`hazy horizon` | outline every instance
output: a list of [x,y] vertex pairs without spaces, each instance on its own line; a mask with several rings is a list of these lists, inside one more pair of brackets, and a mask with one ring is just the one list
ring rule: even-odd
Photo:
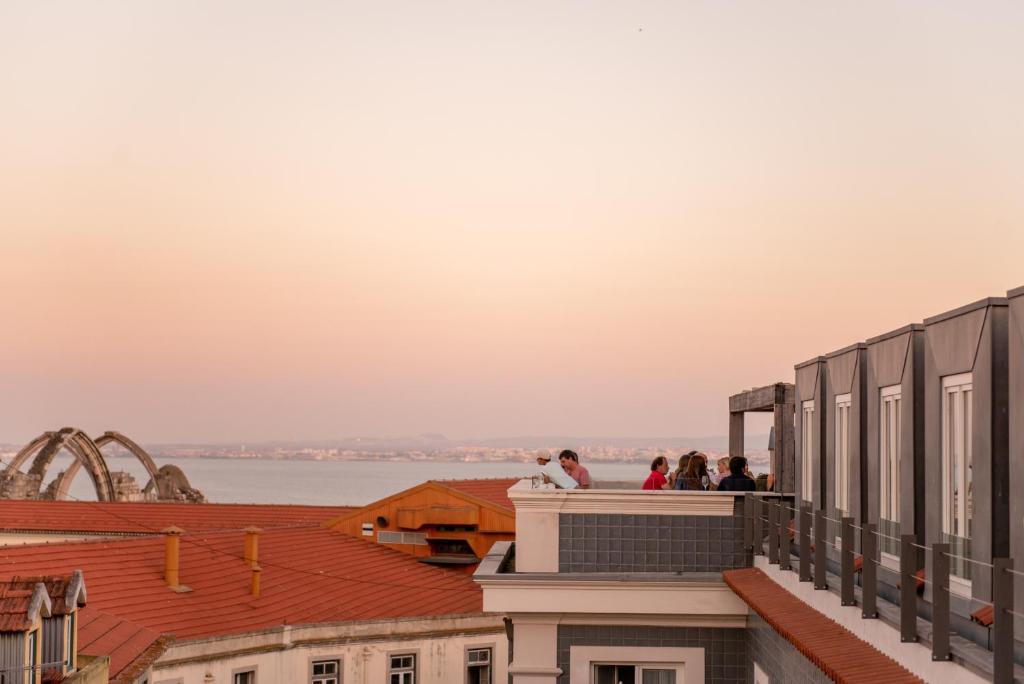
[[141,443],[323,440],[343,435],[648,435],[727,434],[727,396],[751,387],[792,380],[794,364],[1024,283],[1024,82],[1024,2],[829,5],[812,2],[302,2],[8,2],[0,6],[0,289],[0,440],[17,444],[64,425],[123,432]]

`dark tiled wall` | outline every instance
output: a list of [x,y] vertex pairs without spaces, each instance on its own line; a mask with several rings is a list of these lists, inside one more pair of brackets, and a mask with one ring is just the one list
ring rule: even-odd
[[783,682],[795,684],[817,684],[831,681],[824,673],[805,657],[788,641],[777,633],[758,614],[753,614],[748,618],[747,629],[747,647],[750,659],[748,667],[749,681],[753,681],[753,665],[755,661],[768,676],[771,682]]
[[749,566],[750,560],[743,547],[743,518],[739,516],[693,516],[606,514],[560,514],[559,519],[559,572],[713,572]]
[[748,662],[747,653],[746,630],[737,628],[670,627],[561,625],[558,629],[558,646],[557,651],[558,665],[563,673],[558,680],[559,684],[569,684],[569,646],[698,647],[705,649],[705,684],[745,684],[752,669]]

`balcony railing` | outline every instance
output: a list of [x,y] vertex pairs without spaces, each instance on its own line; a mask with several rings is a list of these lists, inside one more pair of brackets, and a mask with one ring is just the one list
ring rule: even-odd
[[[747,495],[744,510],[745,545],[756,556],[767,556],[767,561],[785,571],[796,570],[801,582],[812,582],[815,590],[829,589],[827,549],[831,548],[839,557],[839,590],[842,606],[857,606],[856,575],[860,573],[860,605],[862,619],[878,619],[879,546],[884,544],[886,549],[899,549],[899,628],[902,642],[918,642],[923,635],[918,632],[919,603],[918,588],[924,585],[931,587],[931,647],[933,660],[950,660],[951,613],[950,606],[951,567],[962,577],[970,572],[975,578],[986,572],[991,576],[992,597],[975,616],[990,611],[992,622],[991,640],[993,681],[1001,684],[1014,682],[1014,617],[1024,618],[1014,610],[1014,575],[1024,576],[1010,558],[995,558],[989,563],[964,555],[965,545],[945,542],[926,546],[918,544],[914,535],[901,534],[898,539],[878,530],[874,523],[855,524],[852,518],[833,519],[805,504],[796,509],[785,501],[769,500]],[[918,563],[919,552],[929,554],[931,577],[925,577]],[[839,530],[839,544],[832,536],[830,528]],[[793,568],[794,556],[798,567]]]

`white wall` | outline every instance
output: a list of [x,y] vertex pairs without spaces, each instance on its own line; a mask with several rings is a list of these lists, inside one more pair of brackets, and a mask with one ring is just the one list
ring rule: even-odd
[[[467,648],[492,648],[492,682],[498,684],[506,679],[508,654],[503,624],[500,615],[478,618],[451,619],[446,618],[367,623],[339,623],[335,626],[296,627],[234,637],[192,641],[175,645],[154,664],[151,681],[155,684],[182,680],[183,684],[231,684],[233,671],[255,665],[258,684],[300,684],[308,681],[310,659],[342,659],[343,684],[380,684],[386,682],[390,653],[417,653],[417,684],[458,684],[464,681]],[[353,624],[372,625],[378,629],[351,630]],[[388,624],[396,627],[388,638]]]

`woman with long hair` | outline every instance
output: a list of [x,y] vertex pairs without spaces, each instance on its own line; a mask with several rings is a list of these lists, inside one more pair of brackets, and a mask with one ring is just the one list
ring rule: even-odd
[[692,456],[682,477],[683,482],[682,489],[699,491],[705,489],[706,483],[710,481],[706,461],[706,457],[699,453]]
[[696,452],[691,451],[680,457],[677,469],[674,471],[670,480],[673,484],[673,488],[677,490],[685,489],[683,479],[688,466],[692,458]]

